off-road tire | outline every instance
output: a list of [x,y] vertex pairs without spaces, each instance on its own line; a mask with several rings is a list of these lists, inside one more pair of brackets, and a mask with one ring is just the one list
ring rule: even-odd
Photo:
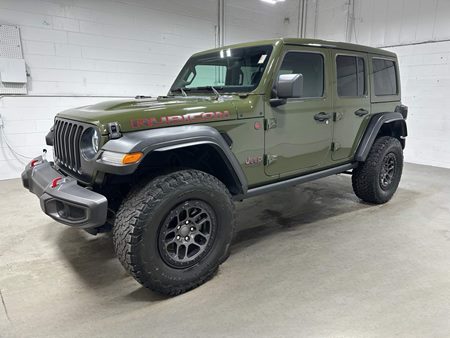
[[[224,184],[213,176],[197,170],[184,170],[157,177],[141,187],[134,188],[124,201],[118,211],[113,229],[113,241],[117,257],[128,272],[142,285],[154,291],[170,296],[177,295],[190,290],[209,280],[216,273],[218,266],[228,258],[230,247],[235,225],[234,205],[230,194]],[[215,237],[205,256],[201,260],[186,268],[173,267],[164,259],[160,249],[160,231],[168,218],[177,207],[190,201],[195,201],[208,205],[213,212],[215,222]]]
[[[352,184],[355,194],[362,200],[369,203],[378,204],[383,204],[390,200],[397,189],[401,178],[403,166],[403,151],[399,140],[394,137],[384,136],[376,139],[368,155],[366,161],[353,170],[352,179]],[[389,166],[393,168],[392,178],[389,180],[389,184],[385,184],[386,180],[382,182],[382,175],[386,172],[382,169],[387,160],[393,163]]]

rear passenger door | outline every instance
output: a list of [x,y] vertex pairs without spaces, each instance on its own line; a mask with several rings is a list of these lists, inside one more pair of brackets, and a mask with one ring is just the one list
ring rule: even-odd
[[370,116],[370,103],[368,73],[368,61],[367,54],[354,52],[336,50],[333,51],[334,67],[334,78],[336,85],[333,92],[333,100],[334,112],[333,121],[332,160],[337,161],[343,161],[351,159],[362,136],[363,131],[368,123]]

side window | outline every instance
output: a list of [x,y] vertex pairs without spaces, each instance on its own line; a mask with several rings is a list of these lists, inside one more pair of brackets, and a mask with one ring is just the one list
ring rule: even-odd
[[395,62],[390,60],[380,59],[374,58],[372,61],[373,70],[374,88],[375,96],[396,95],[398,94],[397,81]]
[[338,55],[336,59],[337,79],[337,92],[340,97],[353,97],[364,96],[366,92],[366,80],[365,70],[364,59],[360,57],[352,56]]
[[322,54],[301,52],[288,52],[285,56],[279,71],[278,76],[284,74],[303,74],[303,97],[309,98],[322,97],[324,93],[324,60]]

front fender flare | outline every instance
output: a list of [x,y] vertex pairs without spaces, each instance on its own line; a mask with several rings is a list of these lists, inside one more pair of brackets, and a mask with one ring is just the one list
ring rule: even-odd
[[[155,151],[168,151],[185,147],[189,147],[201,144],[208,144],[214,147],[218,152],[223,160],[233,178],[240,188],[240,193],[245,194],[248,186],[245,175],[238,161],[223,137],[215,128],[203,125],[199,125],[191,126],[180,126],[147,130],[125,133],[121,138],[108,141],[102,148],[103,150],[122,153],[143,152],[145,156]],[[137,169],[136,165],[133,170]]]

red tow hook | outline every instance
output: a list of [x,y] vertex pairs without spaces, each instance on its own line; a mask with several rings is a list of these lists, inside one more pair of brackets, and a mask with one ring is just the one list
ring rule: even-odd
[[51,188],[56,188],[61,180],[62,180],[62,177],[57,177],[53,179],[51,183]]
[[31,168],[35,167],[36,165],[40,163],[40,161],[36,159],[33,159],[30,163]]

